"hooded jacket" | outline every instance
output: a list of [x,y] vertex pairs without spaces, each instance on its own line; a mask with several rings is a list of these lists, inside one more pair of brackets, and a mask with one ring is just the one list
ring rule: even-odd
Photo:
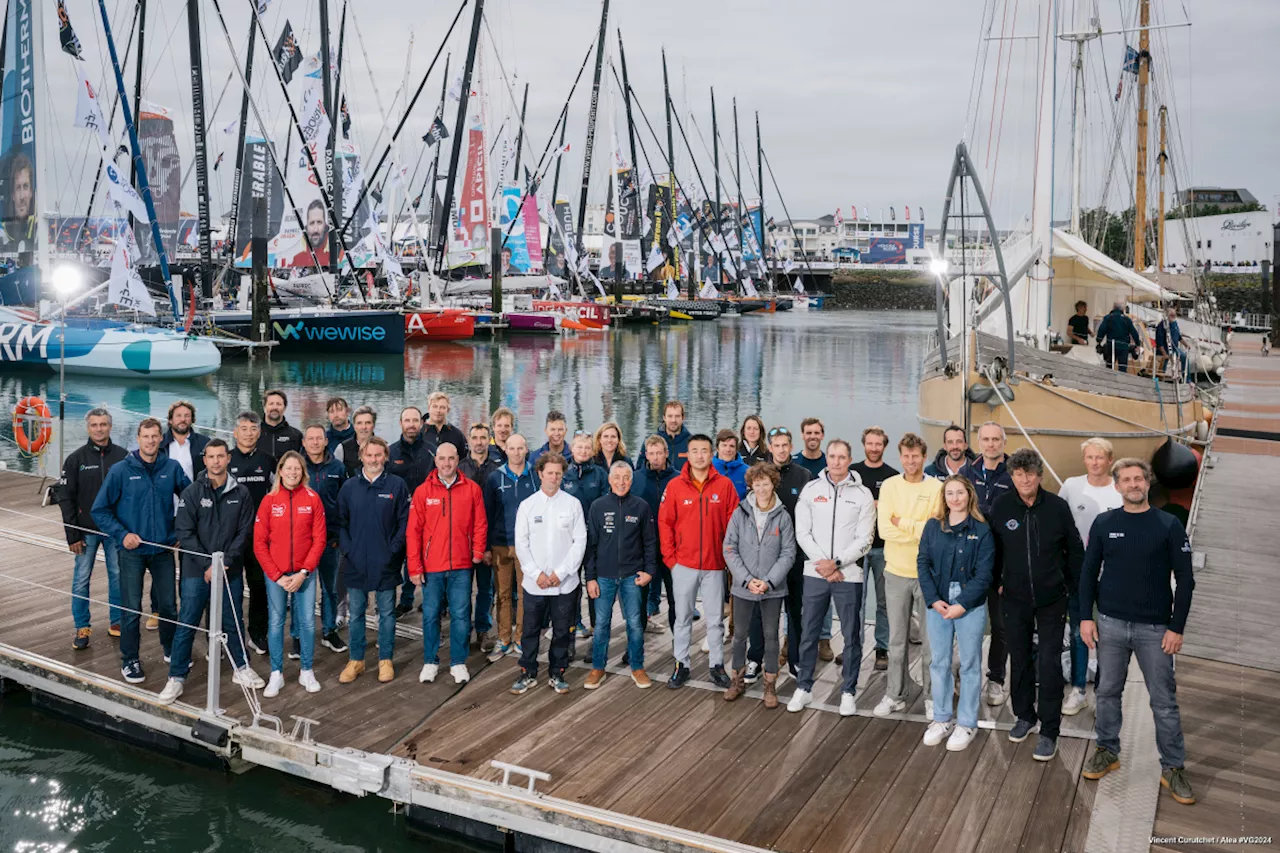
[[504,464],[492,473],[484,485],[483,496],[488,532],[488,547],[515,547],[515,526],[518,507],[522,502],[540,489],[540,480],[531,463],[526,462],[523,473],[518,476],[511,469],[509,463]]
[[471,568],[473,563],[480,562],[486,549],[488,533],[481,488],[474,482],[458,471],[451,486],[441,481],[438,469],[431,472],[424,483],[413,493],[407,525],[406,537],[409,576],[416,579],[427,573]]
[[265,497],[273,482],[277,460],[264,450],[264,445],[260,442],[251,452],[245,453],[236,445],[231,447],[227,471],[242,485],[249,490],[255,510]]
[[387,472],[401,478],[412,495],[426,480],[435,467],[434,459],[435,451],[421,435],[410,443],[402,434],[400,439],[390,445],[388,458],[385,468]]
[[406,530],[411,498],[403,480],[384,470],[372,483],[361,471],[344,483],[338,495],[339,541],[340,549],[345,559],[344,580],[349,588],[366,591],[395,589],[401,582],[401,566],[406,550]]
[[305,456],[308,476],[308,484],[320,497],[324,506],[326,523],[326,535],[329,542],[337,542],[339,528],[338,519],[337,500],[340,489],[347,477],[345,465],[326,451],[324,460],[319,463],[313,462],[309,456]]
[[995,558],[995,539],[988,525],[970,516],[958,525],[946,528],[935,518],[928,519],[923,532],[917,556],[917,576],[925,606],[930,607],[939,600],[949,604],[948,592],[952,583],[959,583],[962,589],[956,601],[968,611],[986,603],[987,593],[993,579]]
[[1078,589],[1084,554],[1084,547],[1069,505],[1064,499],[1041,488],[1029,507],[1015,491],[998,498],[988,519],[996,537],[997,571],[993,582],[1003,586],[1002,597],[1036,607],[1052,604]]
[[[733,597],[755,601],[784,597],[787,593],[787,576],[794,562],[797,549],[793,524],[782,502],[775,497],[772,508],[768,512],[762,533],[757,526],[755,516],[754,496],[742,501],[731,517],[724,539],[723,554],[732,579],[729,592]],[[770,585],[766,593],[755,593],[748,590],[747,583],[754,579],[764,580]]]
[[144,463],[139,451],[135,450],[119,463],[111,467],[94,501],[91,512],[98,528],[111,537],[118,547],[122,547],[125,536],[132,532],[145,541],[161,545],[140,545],[132,552],[141,555],[158,554],[177,541],[174,532],[174,496],[179,495],[191,483],[180,465],[160,451],[154,463]]
[[282,418],[279,424],[272,426],[264,418],[261,423],[261,434],[260,447],[277,460],[288,451],[303,452],[302,446],[303,436],[302,432],[288,423],[287,419]]
[[561,486],[562,490],[576,498],[581,503],[585,520],[593,503],[599,498],[610,491],[606,470],[590,462],[580,463],[570,461],[566,468]]
[[[692,435],[687,428],[682,424],[680,431],[674,437],[667,433],[665,425],[661,425],[651,434],[656,434],[664,440],[668,447],[668,462],[678,473],[684,468],[688,455],[688,444]],[[635,467],[639,468],[645,459],[643,443],[636,458]]]
[[[947,479],[951,474],[946,465],[946,460],[948,455],[946,450],[939,450],[932,463],[925,467],[924,472],[925,476],[941,480]],[[965,449],[964,460],[956,473],[963,475],[964,466],[976,461],[977,457],[971,450]]]
[[[190,445],[191,458],[194,476],[198,477],[205,469],[203,454],[205,448],[210,438],[191,429],[187,435],[187,441]],[[160,447],[167,455],[170,447],[175,440],[171,427],[164,433]]]
[[331,425],[325,428],[325,433],[327,441],[327,448],[330,453],[336,455],[338,447],[349,439],[354,439],[355,435],[355,431],[353,423],[349,420],[346,428],[342,429],[336,429]]
[[85,532],[77,528],[88,528],[91,532],[99,529],[91,514],[94,502],[111,467],[124,460],[127,454],[126,450],[108,440],[107,445],[99,446],[90,441],[67,456],[58,488],[59,504],[64,524],[69,525],[63,529],[69,545],[85,540]]
[[230,577],[242,573],[245,553],[253,532],[255,514],[249,491],[229,474],[221,488],[215,489],[210,482],[206,471],[181,493],[175,520],[175,534],[185,548],[180,555],[181,577],[186,578],[202,577],[213,561],[201,555],[223,551],[226,571]]
[[740,457],[736,457],[732,460],[726,462],[717,456],[711,461],[717,472],[730,479],[734,486],[740,500],[746,497],[748,491],[745,480],[745,476],[748,466]]
[[797,544],[806,557],[803,572],[805,576],[822,579],[814,565],[819,560],[832,559],[837,561],[845,582],[860,583],[864,580],[862,558],[871,550],[876,524],[876,507],[874,498],[855,472],[849,471],[845,479],[838,483],[832,482],[829,472],[824,471],[823,475],[809,482],[804,488],[796,505],[795,533]]
[[1013,491],[1013,485],[1011,477],[1006,468],[1007,455],[998,463],[995,469],[986,469],[983,456],[978,455],[959,471],[974,484],[978,499],[979,508],[984,517],[990,519],[993,505],[998,498]]
[[723,540],[731,516],[740,502],[731,481],[710,467],[707,472],[707,479],[699,485],[693,481],[690,467],[686,466],[667,486],[658,512],[658,524],[661,550],[665,565],[672,567],[678,565],[697,570],[715,571],[724,569]]
[[633,492],[621,497],[611,492],[593,501],[587,519],[587,537],[585,575],[587,581],[596,581],[598,577],[619,578],[627,577],[642,571],[653,577],[657,560],[657,535],[651,511],[647,502]]
[[255,518],[253,544],[255,556],[267,577],[277,582],[285,575],[302,570],[313,572],[317,567],[327,544],[325,514],[322,500],[314,490],[303,484],[292,490],[281,484],[274,494],[268,494],[259,506]]
[[[515,539],[516,554],[523,571],[522,594],[545,596],[565,595],[577,588],[579,568],[582,564],[587,542],[586,526],[580,503],[561,489],[551,496],[540,490],[522,502],[517,512]],[[546,589],[538,588],[537,578],[543,572],[555,575],[561,583]]]

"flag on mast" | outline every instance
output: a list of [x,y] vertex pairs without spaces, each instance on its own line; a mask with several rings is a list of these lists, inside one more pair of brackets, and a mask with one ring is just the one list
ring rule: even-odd
[[145,202],[137,192],[127,181],[123,179],[114,163],[106,158],[104,153],[103,165],[107,183],[108,197],[126,211],[133,214],[135,219],[143,223],[150,223],[150,219]]
[[83,61],[82,46],[71,25],[65,6],[64,0],[57,0],[57,14],[59,22],[59,37],[62,50],[75,58]]
[[94,89],[85,76],[82,65],[76,65],[79,82],[76,113],[74,126],[82,128],[92,128],[97,133],[103,155],[111,149],[111,140]]
[[294,72],[302,65],[302,56],[290,23],[287,19],[284,27],[272,52],[272,58],[278,68],[285,83],[291,82]]
[[123,237],[116,242],[108,285],[108,302],[155,317],[156,313],[153,301],[135,267],[138,251],[131,229],[125,229]]

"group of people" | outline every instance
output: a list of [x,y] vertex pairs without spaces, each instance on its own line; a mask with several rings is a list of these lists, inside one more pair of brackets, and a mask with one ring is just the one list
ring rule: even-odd
[[[532,453],[509,408],[463,431],[448,422],[451,401],[441,392],[400,412],[400,440],[390,444],[374,434],[378,414],[332,398],[326,423],[290,426],[284,391],[264,396],[264,411],[239,414],[232,444],[194,432],[195,408],[183,400],[170,406],[167,431],[156,418],[141,421],[132,453],[111,442],[111,413],[96,408],[86,416],[89,442],[67,458],[59,496],[75,561],[75,648],[87,648],[91,634],[87,593],[96,550],[106,551],[113,635],[119,635],[123,678],[134,684],[145,680],[138,650],[144,573],[151,572],[151,603],[170,675],[159,701],[176,702],[190,667],[193,636],[210,603],[211,554],[224,555],[223,626],[236,682],[275,697],[285,686],[284,657],[299,660],[298,684],[309,693],[322,689],[313,669],[316,599],[321,598],[321,644],[349,657],[338,681],[349,685],[364,673],[369,593],[376,599],[378,680],[394,680],[395,621],[413,611],[421,588],[422,683],[440,677],[441,627],[447,612],[449,673],[457,685],[468,681],[472,635],[490,662],[518,658],[512,693],[522,695],[538,685],[540,646],[549,628],[548,684],[562,694],[579,640],[591,639],[585,690],[606,680],[615,603],[627,627],[622,665],[638,688],[650,688],[643,635],[670,629],[675,666],[666,687],[680,689],[692,678],[693,625],[703,621],[709,678],[731,702],[763,679],[763,705],[776,709],[779,671],[787,666],[796,683],[786,710],[799,713],[814,703],[815,672],[822,659],[840,666],[840,715],[856,714],[865,622],[874,619],[874,670],[887,671],[887,691],[871,712],[878,718],[905,711],[911,695],[909,645],[920,644],[928,745],[963,751],[977,735],[980,702],[1001,707],[1010,697],[1017,720],[1007,737],[1019,743],[1038,730],[1034,759],[1055,757],[1061,717],[1084,709],[1090,647],[1097,650],[1096,749],[1085,765],[1085,778],[1096,779],[1118,766],[1121,699],[1130,656],[1137,654],[1151,694],[1165,785],[1180,802],[1195,802],[1183,770],[1184,753],[1172,672],[1194,589],[1189,547],[1180,522],[1148,504],[1151,468],[1138,459],[1113,460],[1110,442],[1094,437],[1081,447],[1087,474],[1067,480],[1057,495],[1043,488],[1043,460],[1030,448],[1007,455],[1005,430],[993,421],[978,428],[976,455],[963,428],[951,425],[931,463],[924,439],[909,432],[896,442],[901,472],[883,460],[890,436],[874,425],[861,432],[861,461],[848,440],[827,437],[820,419],[802,420],[798,451],[791,430],[750,415],[738,430],[691,434],[681,401],[666,403],[661,424],[632,459],[616,422],[570,434],[563,413],[546,415],[544,444]],[[247,650],[270,657],[266,681],[252,670]],[[1063,638],[1070,644],[1070,690],[1064,699]],[[837,616],[844,649],[832,653],[833,614]],[[980,656],[990,632],[984,688]]]
[[[1096,330],[1091,331],[1087,302],[1081,301],[1075,303],[1075,314],[1068,318],[1067,343],[1074,345],[1088,345],[1092,333],[1096,341],[1096,348],[1109,368],[1127,373],[1130,358],[1139,358],[1143,345],[1143,337],[1134,321],[1126,312],[1126,302],[1121,299],[1115,301],[1110,311],[1099,321]],[[1167,308],[1156,327],[1154,345],[1155,361],[1154,372],[1187,377],[1190,366],[1188,350],[1189,342],[1181,333],[1175,308]]]

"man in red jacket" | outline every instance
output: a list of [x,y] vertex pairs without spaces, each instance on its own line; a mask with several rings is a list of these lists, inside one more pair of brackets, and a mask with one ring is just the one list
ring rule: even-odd
[[728,688],[730,680],[724,668],[722,611],[725,563],[722,547],[729,521],[738,504],[737,492],[731,481],[712,468],[712,440],[703,433],[689,438],[687,463],[679,475],[670,481],[663,495],[658,515],[661,550],[664,564],[672,567],[673,591],[672,600],[675,608],[674,651],[677,666],[667,685],[671,689],[682,687],[690,677],[690,648],[694,610],[700,590],[704,601],[703,612],[709,647],[710,678],[718,687]]
[[407,559],[410,578],[415,585],[424,586],[422,618],[424,665],[420,674],[419,682],[434,682],[439,670],[440,618],[443,603],[447,599],[450,618],[450,672],[458,685],[470,680],[466,665],[471,629],[472,564],[482,561],[487,541],[487,526],[481,487],[458,471],[459,451],[451,442],[441,442],[435,454],[435,468],[413,495],[407,529]]

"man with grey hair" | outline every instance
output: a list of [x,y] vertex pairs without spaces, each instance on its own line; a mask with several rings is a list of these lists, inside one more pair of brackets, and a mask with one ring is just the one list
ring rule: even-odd
[[[1006,467],[1006,436],[1003,425],[989,420],[978,429],[978,442],[980,457],[967,463],[959,472],[974,484],[981,512],[989,521],[994,501],[1014,488]],[[1004,704],[1008,695],[1004,685],[1008,655],[1005,639],[1005,629],[1000,590],[1000,567],[997,562],[994,579],[988,590],[988,617],[990,621],[990,642],[987,665],[988,681],[984,690],[985,701],[990,705],[998,707]]]
[[112,418],[107,408],[95,407],[86,414],[85,421],[89,438],[85,445],[71,453],[65,459],[57,493],[69,549],[75,557],[72,586],[72,613],[76,631],[72,647],[77,650],[88,649],[91,632],[89,597],[91,576],[99,547],[103,550],[108,574],[109,636],[120,637],[120,600],[118,550],[111,538],[101,533],[91,514],[93,504],[110,468],[126,458],[126,451],[111,441]]
[[1125,301],[1117,298],[1112,309],[1099,324],[1096,335],[1098,345],[1106,365],[1120,372],[1126,372],[1131,353],[1136,354],[1142,345],[1142,340],[1132,320],[1125,312]]

